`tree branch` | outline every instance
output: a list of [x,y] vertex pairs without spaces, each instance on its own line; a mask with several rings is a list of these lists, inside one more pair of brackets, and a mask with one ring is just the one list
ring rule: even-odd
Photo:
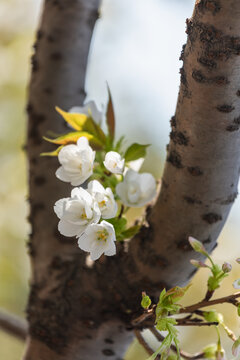
[[20,340],[25,341],[27,335],[28,327],[27,322],[24,320],[14,315],[1,310],[0,313],[0,329],[17,338]]
[[207,301],[207,300],[202,301],[187,307],[182,308],[180,309],[180,313],[193,313],[198,310],[202,308],[207,307],[214,305],[226,303],[233,304],[235,307],[234,300],[237,300],[235,299],[240,298],[240,292],[230,295],[220,298],[212,300]]
[[141,234],[132,240],[130,246],[130,251],[143,278],[147,275],[149,282],[164,283],[168,288],[185,283],[194,273],[193,268],[189,261],[192,256],[193,252],[187,241],[190,235],[202,241],[209,252],[215,248],[217,239],[225,223],[233,203],[237,195],[240,163],[240,121],[239,117],[240,109],[240,75],[239,71],[240,63],[240,24],[239,20],[240,12],[240,3],[233,0],[219,0],[213,1],[197,0],[192,18],[187,20],[188,41],[182,52],[183,67],[180,71],[181,75],[181,84],[175,116],[171,120],[172,130],[168,147],[167,156],[160,195],[156,205],[148,211],[149,228],[143,228]]

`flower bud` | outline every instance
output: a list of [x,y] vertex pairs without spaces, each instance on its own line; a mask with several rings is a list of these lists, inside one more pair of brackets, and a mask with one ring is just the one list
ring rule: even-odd
[[204,262],[192,259],[191,258],[190,262],[192,265],[198,268],[206,268],[208,267]]
[[217,350],[217,345],[215,344],[210,344],[203,349],[204,357],[204,358],[209,359],[215,359],[215,357]]
[[226,262],[224,262],[224,264],[222,266],[222,270],[224,273],[228,273],[231,272],[232,268],[231,264]]
[[221,350],[217,350],[216,355],[216,360],[226,360],[225,353],[224,349],[219,349]]
[[240,258],[237,258],[236,261],[239,265],[240,263]]
[[208,254],[207,253],[207,252],[202,243],[196,239],[192,237],[188,237],[190,238],[188,239],[190,244],[195,251],[203,254],[204,255]]
[[232,353],[234,357],[239,357],[240,353],[240,336],[234,343],[232,347]]

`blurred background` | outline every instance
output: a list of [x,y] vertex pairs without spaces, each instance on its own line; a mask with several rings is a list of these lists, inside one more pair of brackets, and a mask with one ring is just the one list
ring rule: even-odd
[[[191,16],[194,0],[103,0],[101,11],[101,18],[97,23],[91,47],[86,85],[89,100],[94,99],[100,105],[106,102],[106,91],[105,80],[109,83],[112,92],[117,118],[117,135],[125,134],[129,140],[152,144],[144,169],[159,177],[162,171],[170,127],[169,120],[174,113],[179,85],[180,51],[186,39],[185,30],[185,19]],[[1,166],[0,199],[0,307],[23,317],[28,294],[28,284],[30,277],[30,268],[26,248],[29,230],[27,222],[27,169],[25,156],[22,149],[25,140],[26,122],[25,110],[27,87],[30,70],[30,60],[34,36],[41,10],[41,0],[1,0],[0,5],[0,162]],[[214,259],[218,262],[229,261],[234,265],[231,277],[225,280],[224,291],[218,291],[219,296],[231,293],[233,280],[239,277],[240,267],[234,264],[234,259],[240,256],[239,230],[240,224],[239,219],[240,199],[235,204],[220,239],[218,248],[214,251]],[[196,351],[210,342],[216,341],[214,329],[187,329],[181,337],[181,347],[189,351]],[[20,359],[25,345],[0,331],[0,359],[13,360]],[[205,285],[208,271],[202,269],[193,280],[193,285],[185,299],[185,304],[198,300],[205,295]],[[235,330],[239,336],[239,322],[234,308],[227,305],[224,309],[225,322]],[[143,360],[148,357],[135,341],[126,355],[126,360]],[[230,350],[231,342],[224,336],[226,347]],[[158,346],[148,334],[146,335],[153,346]]]

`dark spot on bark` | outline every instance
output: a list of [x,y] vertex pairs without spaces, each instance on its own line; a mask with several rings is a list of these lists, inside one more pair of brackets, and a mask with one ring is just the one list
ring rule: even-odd
[[233,122],[236,124],[240,125],[240,116],[236,118],[235,118]]
[[106,342],[104,343],[113,344],[114,344],[114,342],[111,338],[107,338],[103,340]]
[[204,244],[210,244],[211,242],[212,241],[210,235],[209,237],[201,242]]
[[220,214],[214,213],[207,213],[202,216],[202,219],[209,224],[213,224],[217,222],[222,220],[222,216]]
[[217,63],[214,61],[206,57],[202,56],[196,60],[202,65],[208,68],[209,69],[213,69],[217,68]]
[[201,12],[209,11],[215,15],[216,14],[220,11],[221,7],[219,1],[215,0],[200,0],[196,5],[197,9]]
[[231,105],[223,104],[225,105],[221,105],[217,106],[217,109],[219,112],[228,113],[232,112],[235,108]]
[[227,199],[221,201],[220,204],[225,205],[226,205],[230,204],[234,202],[238,195],[238,192],[236,192],[230,195],[229,196]]
[[28,220],[32,226],[32,229],[34,229],[34,221],[39,211],[41,211],[45,210],[45,206],[44,203],[34,203],[31,201],[29,201],[30,205],[31,211],[28,217]]
[[85,97],[86,93],[85,91],[84,88],[80,88],[79,87],[78,92],[80,95],[84,95]]
[[35,42],[32,47],[34,51],[36,51],[38,47],[38,43],[36,42]]
[[50,55],[50,59],[54,61],[58,61],[62,60],[62,54],[59,52],[55,52]]
[[26,244],[28,255],[32,257],[36,256],[36,250],[33,244],[33,242],[31,238],[33,237],[30,234],[30,238],[26,243]]
[[53,90],[49,87],[45,87],[43,90],[43,92],[49,95],[53,93]]
[[183,62],[184,58],[184,55],[186,47],[186,45],[185,43],[182,47],[181,55],[180,56],[179,60],[182,60]]
[[180,240],[180,241],[175,244],[177,244],[177,248],[183,251],[189,252],[187,251],[192,251],[192,248],[188,241],[185,238],[184,240]]
[[93,8],[89,13],[87,20],[87,22],[90,28],[94,28],[93,27],[95,23],[98,18],[99,14],[98,10],[95,8]]
[[32,165],[36,165],[38,163],[38,159],[36,157],[32,157],[30,158],[30,162]]
[[229,133],[230,132],[238,131],[240,127],[240,125],[236,124],[232,124],[228,126],[227,125],[226,129]]
[[36,186],[41,186],[45,184],[46,182],[46,178],[43,176],[37,176],[34,178],[34,182]]
[[31,103],[28,103],[26,107],[26,111],[29,115],[30,114],[33,112],[33,107]]
[[159,267],[160,269],[164,269],[169,266],[169,264],[168,260],[164,257],[158,254],[156,254],[156,252],[153,248],[149,246],[146,249],[146,245],[144,243],[145,247],[145,249],[143,252],[143,247],[139,247],[138,254],[138,258],[142,263],[147,264],[152,267]]
[[176,127],[177,124],[176,119],[176,118],[177,117],[173,116],[170,121],[170,123],[172,127]]
[[181,157],[178,153],[177,151],[173,150],[171,150],[167,158],[167,161],[173,165],[175,167],[181,169],[179,168],[183,168]]
[[218,244],[219,243],[215,243],[212,248],[211,251],[213,251],[217,248]]
[[187,86],[187,80],[185,70],[183,66],[182,68],[180,68],[181,81],[183,85]]
[[203,23],[192,20],[187,20],[187,32],[192,46],[194,46],[196,40],[200,40],[202,47],[202,56],[213,61],[220,60],[222,61],[227,60],[233,55],[240,55],[240,38],[227,35],[225,35],[222,31],[217,29],[213,26]]
[[36,35],[37,39],[37,40],[41,40],[43,38],[44,34],[44,33],[40,28],[37,32],[37,37]]
[[228,79],[223,76],[211,77],[207,77],[203,74],[201,70],[193,70],[192,75],[193,79],[198,82],[200,83],[207,84],[215,84],[219,85],[219,86],[228,84],[229,83]]
[[202,203],[201,201],[196,199],[192,197],[186,196],[183,197],[186,202],[191,205],[195,205],[196,204],[201,205]]
[[203,175],[203,171],[198,167],[197,166],[195,167],[188,167],[187,169],[189,173],[193,176],[199,176]]
[[47,41],[51,43],[55,42],[55,37],[50,34],[50,35],[47,36]]
[[173,131],[170,133],[170,137],[171,139],[175,144],[187,146],[189,142],[189,138],[184,135],[183,132],[177,131]]
[[102,352],[105,356],[114,356],[115,354],[116,353],[112,350],[110,349],[103,349]]
[[240,96],[240,90],[238,90],[236,94],[239,98]]
[[36,54],[33,54],[31,58],[32,72],[37,72],[39,69],[39,63],[37,59]]

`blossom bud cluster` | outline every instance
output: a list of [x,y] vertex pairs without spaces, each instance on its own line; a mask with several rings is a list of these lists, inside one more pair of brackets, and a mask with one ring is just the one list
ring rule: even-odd
[[[110,256],[116,254],[116,235],[114,226],[109,219],[116,219],[121,218],[122,214],[117,216],[119,206],[118,203],[123,207],[141,207],[152,201],[156,194],[156,182],[154,178],[151,174],[145,173],[141,174],[130,168],[129,162],[125,161],[124,156],[117,152],[112,143],[112,148],[97,150],[92,148],[89,143],[91,137],[81,136],[74,142],[64,144],[60,149],[58,153],[58,158],[60,165],[56,172],[56,177],[61,181],[70,183],[74,187],[71,192],[71,196],[59,200],[55,203],[54,210],[59,219],[58,228],[59,232],[63,235],[69,237],[75,236],[78,240],[78,244],[81,249],[90,253],[91,260],[96,260],[103,254]],[[68,117],[76,115],[69,111],[67,120],[70,124],[81,125],[73,118]],[[89,180],[86,188],[86,180]]]

